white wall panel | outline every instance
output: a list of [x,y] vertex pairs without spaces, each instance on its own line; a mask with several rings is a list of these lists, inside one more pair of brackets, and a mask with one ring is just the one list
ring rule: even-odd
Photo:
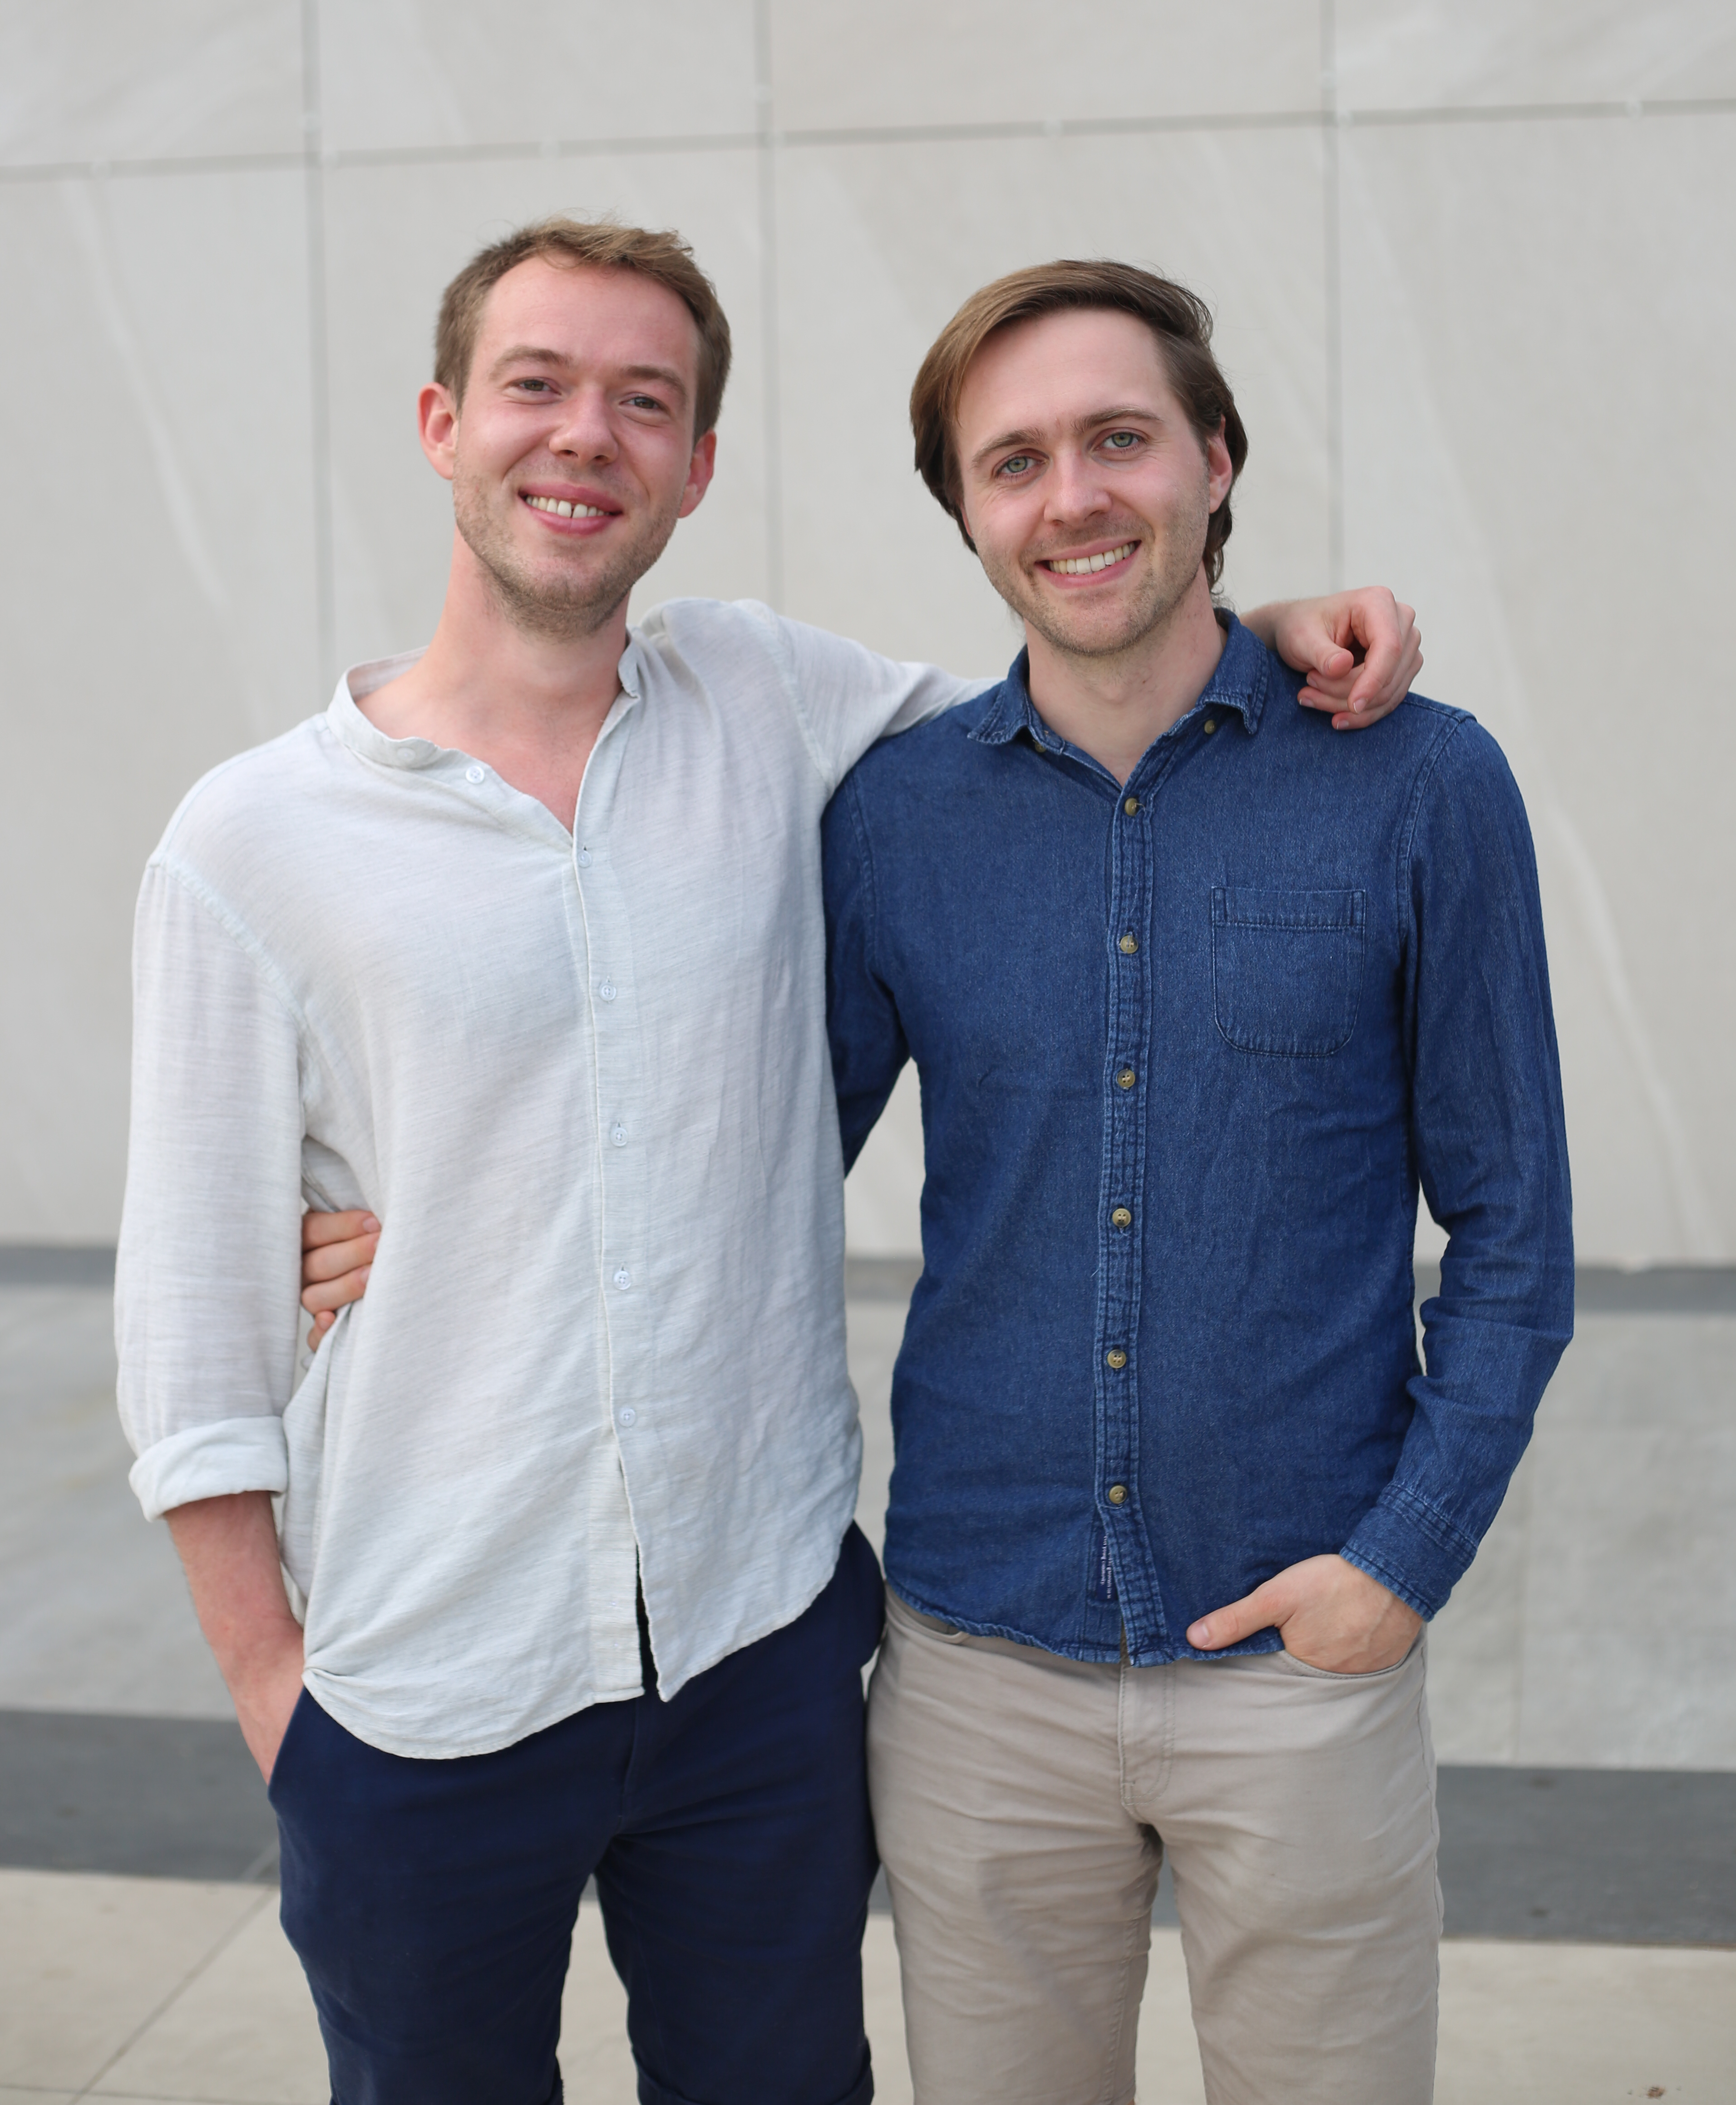
[[342,168],[326,179],[338,660],[340,665],[425,642],[437,617],[447,574],[452,530],[450,488],[427,463],[417,440],[417,391],[430,375],[434,320],[442,287],[477,248],[522,222],[556,211],[681,228],[718,288],[731,321],[736,360],[720,427],[718,477],[699,511],[679,525],[668,552],[634,592],[636,610],[682,592],[762,598],[767,592],[757,171],[749,151]]
[[752,132],[756,123],[752,0],[521,0],[509,9],[476,5],[476,0],[329,0],[320,10],[324,137],[328,148],[348,151]]
[[[25,796],[0,841],[7,896],[0,1073],[14,1111],[0,1156],[0,1240],[104,1240],[114,1232],[124,1113],[126,925],[140,865],[176,798],[206,766],[320,706],[320,549],[325,547],[338,659],[413,643],[432,626],[450,546],[450,499],[416,447],[413,416],[440,286],[479,243],[543,211],[605,212],[686,230],[726,298],[739,346],[713,493],[638,593],[763,594],[896,652],[996,673],[1018,640],[974,563],[911,472],[904,402],[919,355],[964,294],[1000,270],[1055,253],[1124,253],[1173,270],[1210,298],[1253,440],[1228,569],[1240,603],[1328,579],[1334,344],[1342,342],[1343,512],[1349,573],[1390,580],[1421,607],[1430,690],[1474,706],[1508,745],[1537,818],[1569,1093],[1582,1251],[1591,1258],[1728,1257],[1736,1247],[1736,1120],[1725,1079],[1736,997],[1735,859],[1724,812],[1736,737],[1712,617],[1728,590],[1736,284],[1721,203],[1736,188],[1736,116],[1474,119],[1470,109],[1736,97],[1736,23],[1725,1],[1228,0],[1097,0],[1083,10],[1025,0],[530,1],[507,14],[431,0],[64,0],[0,12],[0,219],[15,287],[0,362],[12,499],[0,534],[15,612],[0,652],[11,756],[31,785],[77,780],[84,801],[76,849],[53,796]],[[861,1249],[908,1247],[919,1158],[915,1092],[906,1084],[852,1187],[851,1235]],[[323,168],[58,181],[67,165],[289,159],[320,148]],[[303,129],[303,27],[315,30],[322,129]],[[1329,141],[1313,120],[1326,78],[1355,120]],[[762,154],[744,142],[763,120],[776,127],[768,251]],[[306,275],[310,231],[324,239],[324,322]],[[976,127],[1049,124],[1048,136],[947,137]],[[1343,268],[1331,267],[1335,152]]]
[[1337,92],[1340,105],[1352,109],[1408,109],[1497,105],[1551,105],[1652,98],[1727,97],[1736,93],[1736,15],[1725,0],[1335,0]]
[[1316,9],[1287,0],[1094,0],[1087,7],[1036,0],[771,0],[773,106],[779,129],[1013,123],[1315,109],[1320,100],[1320,40]]
[[131,914],[145,859],[186,789],[209,766],[307,714],[317,692],[305,248],[302,177],[289,172],[21,184],[0,187],[0,230],[11,276],[7,328],[0,342],[0,427],[11,494],[0,515],[0,560],[10,607],[2,662],[9,808],[0,833],[0,1086],[8,1111],[0,1132],[0,1241],[107,1241],[116,1225],[125,1152]]
[[913,472],[906,400],[921,355],[961,300],[1000,272],[1059,254],[1115,254],[1168,270],[1206,296],[1220,316],[1217,343],[1251,434],[1251,466],[1237,494],[1227,582],[1246,605],[1278,589],[1305,592],[1325,583],[1327,528],[1322,154],[1318,133],[1276,132],[790,148],[781,155],[778,195],[782,424],[788,610],[905,657],[936,659],[964,672],[1000,673],[1021,640],[955,530]]
[[1736,543],[1729,507],[1736,417],[1727,375],[1736,319],[1736,252],[1713,235],[1718,199],[1736,194],[1736,127],[1717,118],[1668,118],[1350,132],[1344,145],[1348,547],[1352,571],[1389,579],[1421,606],[1430,652],[1425,690],[1473,708],[1504,743],[1528,799],[1538,842],[1569,1112],[1581,1256],[1595,1259],[1728,1258],[1736,1249],[1736,1108],[1728,1082],[1736,1017],[1736,841],[1729,819],[1736,744],[1721,610]]
[[14,0],[0,12],[0,165],[298,151],[303,144],[302,10],[298,0]]

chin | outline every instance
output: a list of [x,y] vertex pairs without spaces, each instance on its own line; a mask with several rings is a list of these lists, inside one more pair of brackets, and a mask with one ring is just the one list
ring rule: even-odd
[[1153,624],[1140,610],[1106,610],[1097,616],[1069,620],[1050,619],[1033,623],[1055,647],[1080,657],[1115,656],[1137,644]]

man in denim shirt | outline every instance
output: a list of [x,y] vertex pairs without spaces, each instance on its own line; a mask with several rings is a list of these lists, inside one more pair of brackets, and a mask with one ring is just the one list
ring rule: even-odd
[[[872,1792],[897,1919],[917,2098],[933,2105],[1132,2099],[1134,2030],[1161,1853],[1171,1859],[1209,2098],[1243,2104],[1421,2105],[1432,2092],[1440,1904],[1421,1631],[1470,1562],[1526,1443],[1537,1403],[1571,1331],[1572,1259],[1563,1115],[1534,866],[1522,802],[1497,747],[1467,714],[1413,697],[1376,735],[1347,741],[1292,704],[1297,677],[1211,600],[1246,439],[1192,295],[1126,266],[1060,263],[1004,279],[968,302],[931,351],[911,398],[919,467],[1025,626],[1028,645],[1001,686],[867,756],[825,820],[834,1058],[847,1160],[859,1150],[908,1057],[919,1067],[926,1144],[924,1261],[894,1382],[897,1456],[886,1540],[889,1626],[870,1706]],[[1451,1237],[1418,1364],[1412,1258],[1418,1185]]]

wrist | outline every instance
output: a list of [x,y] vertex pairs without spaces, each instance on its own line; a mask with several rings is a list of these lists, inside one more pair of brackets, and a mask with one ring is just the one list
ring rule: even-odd
[[281,1617],[275,1616],[245,1629],[207,1634],[218,1668],[231,1692],[275,1678],[293,1668],[298,1676],[304,1662],[303,1634],[300,1625],[286,1613]]

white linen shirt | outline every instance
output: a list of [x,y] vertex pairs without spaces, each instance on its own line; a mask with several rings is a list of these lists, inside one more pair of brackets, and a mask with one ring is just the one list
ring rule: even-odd
[[[121,1410],[146,1516],[220,1493],[279,1493],[282,1558],[304,1599],[307,1687],[338,1722],[374,1746],[412,1757],[456,1757],[505,1746],[587,1705],[640,1692],[635,1589],[642,1583],[662,1694],[799,1615],[827,1583],[855,1502],[861,1440],[845,1364],[841,1159],[827,1046],[818,820],[832,790],[868,745],[975,690],[932,668],[898,664],[750,603],[675,601],[633,632],[569,834],[545,807],[463,753],[382,734],[355,705],[417,654],[347,674],[327,713],[208,774],[181,804],[148,867],[137,915],[132,1134],[117,1284]],[[343,1312],[298,1381],[299,1221],[303,1204],[369,1208],[384,1224],[366,1299]]]

